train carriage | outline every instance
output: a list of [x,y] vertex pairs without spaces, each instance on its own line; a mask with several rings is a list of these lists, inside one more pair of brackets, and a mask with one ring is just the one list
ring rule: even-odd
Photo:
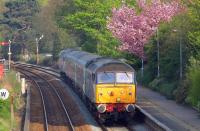
[[69,84],[73,85],[73,88],[79,93],[80,93],[82,98],[89,104],[93,111],[96,111],[99,117],[107,119],[113,115],[118,116],[121,114],[128,114],[133,113],[135,109],[136,95],[135,72],[133,68],[127,64],[119,60],[106,57],[103,57],[89,53],[77,50],[71,49],[65,49],[60,54],[59,62],[59,66],[62,75],[65,75],[67,80]]

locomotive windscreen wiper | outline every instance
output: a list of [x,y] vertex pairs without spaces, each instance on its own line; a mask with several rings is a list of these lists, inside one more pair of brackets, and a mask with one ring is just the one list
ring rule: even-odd
[[128,78],[130,78],[127,73],[126,71],[125,73]]

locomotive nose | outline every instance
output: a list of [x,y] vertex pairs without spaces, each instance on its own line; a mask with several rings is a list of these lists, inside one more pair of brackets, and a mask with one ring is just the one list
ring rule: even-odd
[[126,107],[127,112],[131,112],[135,111],[135,105],[133,104],[128,104]]

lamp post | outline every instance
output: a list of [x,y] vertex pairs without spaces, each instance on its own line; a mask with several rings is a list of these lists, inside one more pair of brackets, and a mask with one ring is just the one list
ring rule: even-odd
[[9,67],[8,67],[10,71],[11,63],[11,53],[12,55],[11,50],[11,43],[12,43],[10,39],[9,41],[9,48],[8,52],[9,60],[8,61]]
[[[183,73],[183,67],[182,63],[183,65],[182,51],[182,42],[181,33],[179,30],[180,35],[179,33],[179,56],[180,60],[179,58],[180,62],[180,78],[182,81]],[[174,29],[173,32],[178,32],[178,30]]]
[[160,50],[159,47],[160,49],[159,40],[159,35],[158,28],[156,32],[157,34],[157,76],[159,79],[160,75]]
[[180,46],[180,55],[179,53],[180,57],[180,78],[182,81],[183,73],[183,68],[182,63],[183,65],[182,54],[182,44],[181,33],[180,36],[179,42]]
[[39,61],[39,41],[45,36],[42,35],[38,38],[36,38],[36,62],[38,65]]

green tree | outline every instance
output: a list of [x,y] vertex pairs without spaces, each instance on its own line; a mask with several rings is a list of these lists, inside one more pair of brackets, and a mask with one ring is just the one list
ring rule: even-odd
[[57,33],[61,43],[62,47],[62,48],[71,47],[75,46],[75,40],[74,36],[70,34],[65,30],[59,27],[56,22],[56,18],[57,18],[56,14],[58,10],[65,2],[62,0],[44,0],[46,1],[39,0],[40,10],[33,18],[33,27],[38,33],[43,34],[44,34],[43,45],[41,51],[44,52],[51,52],[53,49],[54,40],[52,36],[52,33]]
[[189,91],[187,99],[189,103],[190,103],[194,106],[196,106],[200,111],[200,96],[199,98],[200,90],[200,52],[200,2],[199,0],[195,0],[190,3],[189,4],[189,14],[191,22],[192,29],[193,30],[189,32],[188,37],[190,41],[190,48],[191,52],[190,65],[188,68],[187,75],[187,82],[189,87]]
[[[168,24],[163,24],[159,27],[158,36],[153,36],[148,46],[146,46],[145,50],[147,58],[147,63],[145,66],[145,71],[144,73],[145,75],[143,80],[145,85],[150,87],[153,89],[157,90],[170,98],[174,98],[174,95],[181,95],[180,91],[184,90],[182,89],[184,88],[177,88],[179,87],[182,82],[180,79],[180,43],[182,46],[182,54],[183,64],[182,62],[183,70],[183,76],[185,76],[186,70],[186,68],[189,63],[189,59],[191,54],[191,50],[188,37],[187,38],[188,32],[192,30],[191,26],[191,22],[189,17],[187,13],[174,17],[173,21]],[[156,44],[158,38],[160,45],[160,76],[158,79],[157,74],[157,48]],[[186,98],[186,95],[183,97]]]
[[[114,0],[116,1],[110,0],[76,0],[72,1],[68,0],[68,4],[67,4],[62,8],[60,9],[63,11],[59,11],[58,18],[58,24],[62,27],[65,28],[70,29],[72,33],[76,34],[80,39],[78,45],[82,47],[82,49],[91,52],[96,52],[101,55],[105,56],[120,57],[121,53],[115,49],[118,47],[119,41],[118,41],[112,37],[111,33],[106,29],[107,16],[109,16],[113,7],[117,7],[121,5],[121,0]],[[135,3],[129,1],[128,3],[133,5]],[[61,17],[64,19],[59,19]]]
[[52,33],[53,41],[54,39],[53,44],[53,52],[52,50],[53,60],[57,61],[55,60],[57,60],[59,56],[59,52],[61,51],[61,43],[59,37],[57,33]]
[[193,30],[189,32],[189,35],[188,35],[191,45],[191,50],[193,54],[193,55],[196,59],[200,60],[199,56],[198,58],[197,56],[200,54],[199,50],[200,52],[200,1],[198,0],[193,0],[192,3],[189,4],[189,15],[192,22],[192,24],[191,24],[193,28]]
[[[12,47],[11,49],[13,54],[16,54],[11,58],[18,59],[19,59],[19,55],[22,53],[23,54],[25,49],[28,47],[27,44],[29,40],[28,37],[28,33],[32,28],[32,22],[31,17],[38,11],[37,4],[36,0],[25,0],[17,1],[19,0],[16,0],[12,1],[6,1],[5,3],[5,7],[7,8],[3,14],[2,12],[3,16],[1,18],[0,16],[1,26],[1,31],[4,32],[4,37],[6,41],[11,40],[12,42]],[[6,57],[7,55],[7,48],[6,46],[3,50],[3,51]]]

